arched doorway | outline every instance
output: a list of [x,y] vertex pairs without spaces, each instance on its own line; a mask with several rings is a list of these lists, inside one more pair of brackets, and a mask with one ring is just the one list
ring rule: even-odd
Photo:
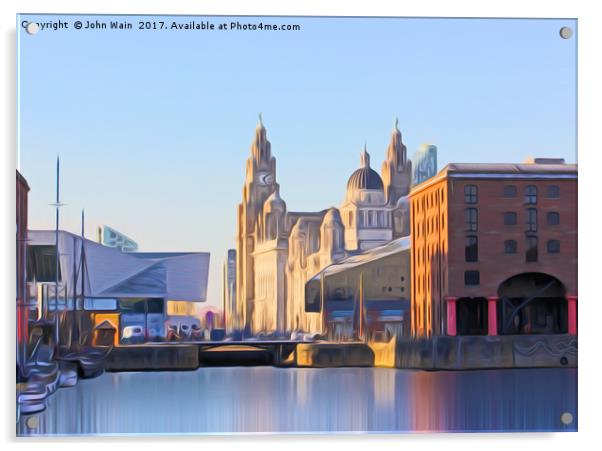
[[557,278],[543,273],[522,273],[506,280],[498,287],[498,334],[553,334],[566,333],[568,326],[568,313],[565,287]]

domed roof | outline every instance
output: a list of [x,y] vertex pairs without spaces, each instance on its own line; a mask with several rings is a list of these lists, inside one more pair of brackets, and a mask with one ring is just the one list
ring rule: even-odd
[[377,172],[370,168],[370,158],[365,147],[361,155],[361,167],[352,173],[347,184],[347,189],[374,190],[383,190],[383,183],[381,177]]

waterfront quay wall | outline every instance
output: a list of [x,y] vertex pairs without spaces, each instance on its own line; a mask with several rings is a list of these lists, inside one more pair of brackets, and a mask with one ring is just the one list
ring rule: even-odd
[[211,346],[201,343],[187,344],[126,346],[113,348],[105,360],[106,371],[194,370],[200,367],[218,365],[229,366],[252,365],[266,365],[308,367],[383,367],[405,369],[436,370],[467,370],[508,368],[577,367],[577,337],[572,335],[513,335],[509,336],[468,336],[417,338],[404,337],[385,342],[326,342],[269,344],[258,342],[244,346]]
[[472,336],[436,337],[421,339],[404,338],[391,340],[387,343],[369,343],[374,352],[375,358],[374,365],[377,366],[406,369],[442,370],[460,370],[506,368],[567,367],[577,367],[577,337],[572,335],[514,335],[510,336]]
[[132,346],[116,347],[111,350],[105,361],[105,371],[142,371],[163,370],[167,371],[172,370],[193,370],[199,368],[199,351],[197,345],[160,346],[162,345],[152,346],[147,345],[143,346]]
[[335,343],[317,342],[319,343],[298,344],[295,351],[295,364],[299,367],[341,367],[346,366],[367,367],[374,366],[375,358],[374,352],[370,347],[363,343]]

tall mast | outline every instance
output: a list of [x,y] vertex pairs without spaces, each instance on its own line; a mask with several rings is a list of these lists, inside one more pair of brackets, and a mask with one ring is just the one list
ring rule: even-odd
[[71,349],[74,341],[76,337],[76,314],[75,314],[77,298],[77,279],[78,275],[77,270],[77,258],[76,248],[77,239],[74,235],[72,246],[73,275],[72,286],[72,304],[71,329],[71,333],[69,341],[68,346]]
[[359,310],[359,337],[362,341],[364,338],[364,300],[363,277],[363,272],[360,273],[359,290],[359,299],[360,303]]
[[55,268],[55,308],[54,312],[55,314],[55,337],[57,348],[59,344],[59,326],[58,303],[59,277],[60,260],[59,257],[59,218],[60,196],[60,160],[57,154],[56,167],[56,192],[55,215],[56,213],[55,222],[55,249],[56,253]]
[[322,333],[327,332],[325,321],[326,315],[325,311],[326,307],[325,290],[325,270],[322,270],[320,277],[320,298],[321,306],[320,304],[321,320],[322,324],[320,326]]
[[81,297],[82,299],[79,308],[84,309],[85,307],[85,279],[86,275],[85,270],[86,267],[85,262],[85,212],[82,208],[81,215],[81,247],[80,258],[81,264]]

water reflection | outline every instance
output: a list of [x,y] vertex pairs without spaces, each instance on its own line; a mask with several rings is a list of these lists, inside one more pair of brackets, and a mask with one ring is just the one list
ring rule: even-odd
[[[17,424],[18,434],[122,434],[258,432],[431,431],[525,431],[577,430],[577,369],[543,369],[458,372],[435,372],[409,371],[375,368],[287,369],[268,367],[235,367],[231,368],[204,368],[189,372],[108,373],[96,379],[80,381],[76,387],[61,389],[49,399],[46,411],[36,415],[37,421],[27,421],[28,417],[22,417]],[[567,426],[560,422],[562,412],[572,412],[575,422]]]

